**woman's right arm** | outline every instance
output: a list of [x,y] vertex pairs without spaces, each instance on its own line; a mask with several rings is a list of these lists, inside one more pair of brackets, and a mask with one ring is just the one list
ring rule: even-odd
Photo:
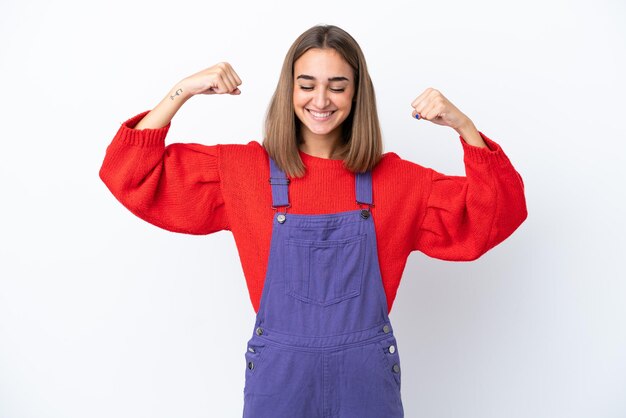
[[186,78],[176,84],[153,110],[141,113],[123,123],[108,148],[100,172],[100,177],[117,199],[132,212],[144,220],[167,230],[192,234],[206,234],[230,228],[228,222],[221,192],[219,173],[219,145],[182,144],[178,143],[165,146],[165,139],[174,115],[187,100],[196,94],[240,94],[238,86],[242,82],[228,63],[220,63]]
[[184,79],[175,85],[154,109],[147,114],[135,127],[135,129],[154,129],[162,127],[169,124],[175,114],[188,99],[197,94],[226,94],[239,95],[240,91],[237,86],[241,84],[240,79],[230,64],[222,62],[192,75]]

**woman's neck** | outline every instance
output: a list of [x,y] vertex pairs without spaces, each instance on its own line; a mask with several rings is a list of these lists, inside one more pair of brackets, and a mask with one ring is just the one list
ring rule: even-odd
[[341,130],[338,129],[328,134],[320,135],[310,132],[302,132],[302,143],[299,144],[299,149],[303,152],[312,156],[328,159],[337,159],[332,157],[341,141]]

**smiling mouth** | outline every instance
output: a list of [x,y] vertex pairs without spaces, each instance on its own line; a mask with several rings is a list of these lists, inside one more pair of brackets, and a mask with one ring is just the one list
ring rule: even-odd
[[318,112],[308,109],[306,109],[314,119],[319,120],[325,120],[329,118],[335,111],[322,112]]

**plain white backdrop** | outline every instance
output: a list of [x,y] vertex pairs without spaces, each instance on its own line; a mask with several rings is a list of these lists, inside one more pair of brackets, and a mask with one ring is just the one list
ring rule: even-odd
[[36,418],[239,417],[243,406],[244,353],[255,319],[232,234],[226,231],[200,237],[167,232],[138,219],[118,203],[97,176],[106,147],[123,121],[155,106],[179,79],[221,61],[229,61],[243,80],[241,97],[194,96],[174,118],[167,142],[240,143],[261,139],[262,121],[287,48],[300,33],[317,23],[336,24],[351,33],[363,48],[375,84],[386,150],[447,174],[463,175],[462,150],[454,130],[412,119],[410,102],[427,87],[436,87],[503,148],[525,180],[529,217],[512,237],[473,263],[450,263],[411,253],[391,315],[403,366],[402,393],[407,417],[452,418],[617,418],[626,416],[626,289],[623,258],[625,247],[624,105],[626,62],[626,4],[621,1],[503,1],[391,2],[196,2],[122,1],[96,2],[38,0],[0,3],[0,60],[2,140],[0,175],[0,418]]

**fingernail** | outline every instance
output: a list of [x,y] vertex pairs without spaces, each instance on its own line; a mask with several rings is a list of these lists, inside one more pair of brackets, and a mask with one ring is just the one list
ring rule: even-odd
[[420,118],[420,117],[419,113],[416,113],[415,116],[415,118],[419,120]]

